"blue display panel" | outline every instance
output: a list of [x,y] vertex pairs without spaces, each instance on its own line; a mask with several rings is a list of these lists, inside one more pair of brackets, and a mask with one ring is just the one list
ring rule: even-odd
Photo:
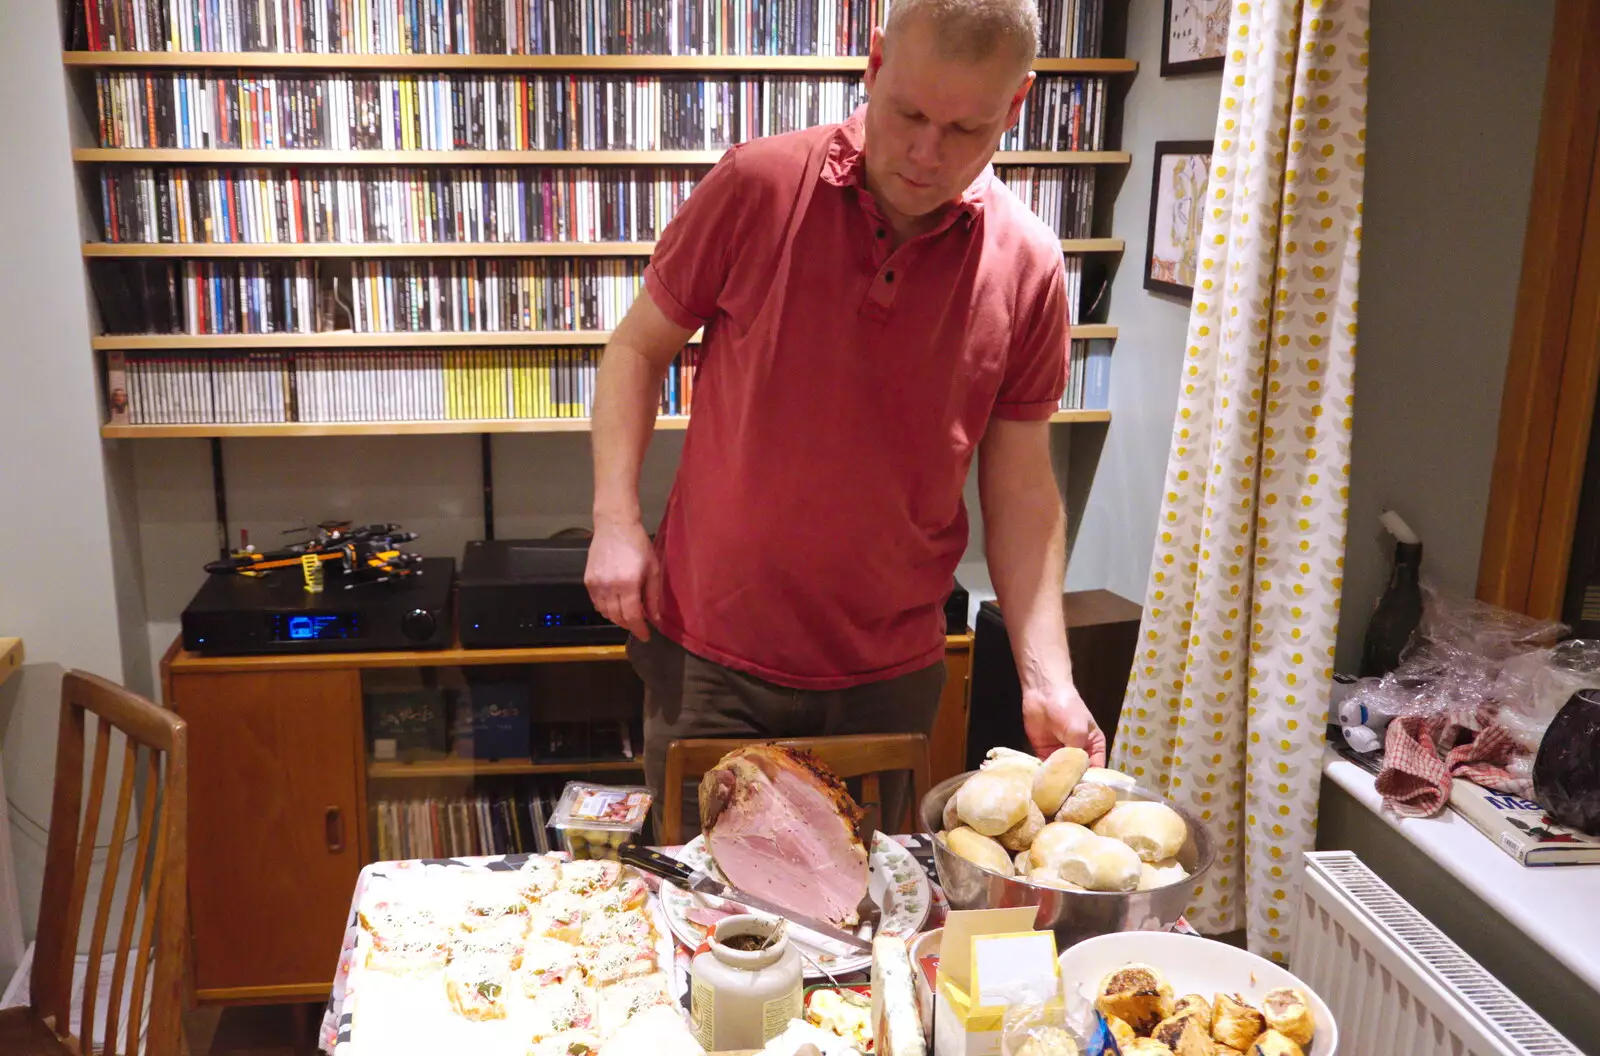
[[274,640],[288,642],[334,639],[356,639],[362,636],[360,614],[353,613],[311,613],[289,614],[279,613],[273,615]]

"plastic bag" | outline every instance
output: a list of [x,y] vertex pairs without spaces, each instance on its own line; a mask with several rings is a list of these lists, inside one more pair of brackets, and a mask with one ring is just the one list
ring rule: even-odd
[[[1363,725],[1380,732],[1392,717],[1451,715],[1468,726],[1484,705],[1505,701],[1530,701],[1528,715],[1532,718],[1533,678],[1550,663],[1537,660],[1533,654],[1549,654],[1568,629],[1562,623],[1535,619],[1471,599],[1451,598],[1424,584],[1424,614],[1398,668],[1384,676],[1359,680],[1340,706],[1344,725]],[[1582,652],[1573,656],[1574,663],[1590,663],[1591,654]],[[1540,733],[1554,713],[1551,709],[1537,728]],[[1600,666],[1600,649],[1591,655]],[[1529,750],[1538,744],[1535,736]]]
[[1083,1039],[1066,1024],[1063,1010],[1060,1004],[1051,1007],[1031,1002],[1009,1004],[1002,1018],[1000,1046],[1002,1056],[1084,1056]]
[[1501,706],[1494,720],[1510,732],[1528,753],[1536,752],[1552,720],[1579,689],[1600,688],[1600,641],[1574,639],[1560,644],[1551,649],[1540,649],[1512,657],[1505,662],[1492,690],[1493,697]]

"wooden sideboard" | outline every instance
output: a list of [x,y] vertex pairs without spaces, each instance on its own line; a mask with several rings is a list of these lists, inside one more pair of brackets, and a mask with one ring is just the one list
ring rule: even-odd
[[[369,785],[408,781],[470,783],[475,776],[537,774],[638,781],[642,765],[624,760],[597,763],[454,759],[404,764],[369,761],[364,726],[363,675],[381,669],[550,664],[603,665],[614,685],[619,661],[642,703],[642,693],[620,646],[357,653],[261,657],[202,657],[184,651],[177,640],[161,661],[163,699],[188,722],[190,759],[189,890],[196,999],[209,1004],[282,1003],[323,999],[330,989],[357,875],[374,854],[368,805]],[[967,634],[947,638],[948,680],[931,736],[934,781],[962,772],[965,757],[973,638]]]

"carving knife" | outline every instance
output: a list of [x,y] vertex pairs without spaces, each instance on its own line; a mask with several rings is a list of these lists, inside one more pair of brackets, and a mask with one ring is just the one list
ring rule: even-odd
[[827,938],[846,944],[856,949],[871,952],[872,942],[823,921],[796,912],[768,899],[745,892],[647,847],[629,845],[619,849],[620,860],[641,870],[674,883],[688,890],[709,895],[746,906],[787,920]]

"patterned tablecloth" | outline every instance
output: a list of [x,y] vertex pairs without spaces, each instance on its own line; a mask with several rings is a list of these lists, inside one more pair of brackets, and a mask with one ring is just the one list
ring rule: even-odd
[[[363,869],[357,881],[332,991],[324,1016],[319,1036],[319,1045],[323,1052],[338,1056],[339,1045],[350,1040],[352,1018],[346,1007],[347,984],[359,934],[357,914],[365,893],[373,884],[401,876],[424,877],[435,871],[474,869],[493,871],[515,870],[531,856],[525,853],[501,856],[380,862],[372,863]],[[942,926],[950,907],[938,883],[929,838],[914,836],[894,836],[929,874],[932,897],[928,918],[922,930],[931,930]],[[679,995],[686,995],[692,951],[675,942],[674,989]],[[868,972],[838,976],[840,982],[866,982]],[[1192,933],[1186,922],[1181,921],[1172,929]],[[666,854],[674,854],[680,848],[663,848]],[[655,877],[646,877],[648,883],[656,884]]]

